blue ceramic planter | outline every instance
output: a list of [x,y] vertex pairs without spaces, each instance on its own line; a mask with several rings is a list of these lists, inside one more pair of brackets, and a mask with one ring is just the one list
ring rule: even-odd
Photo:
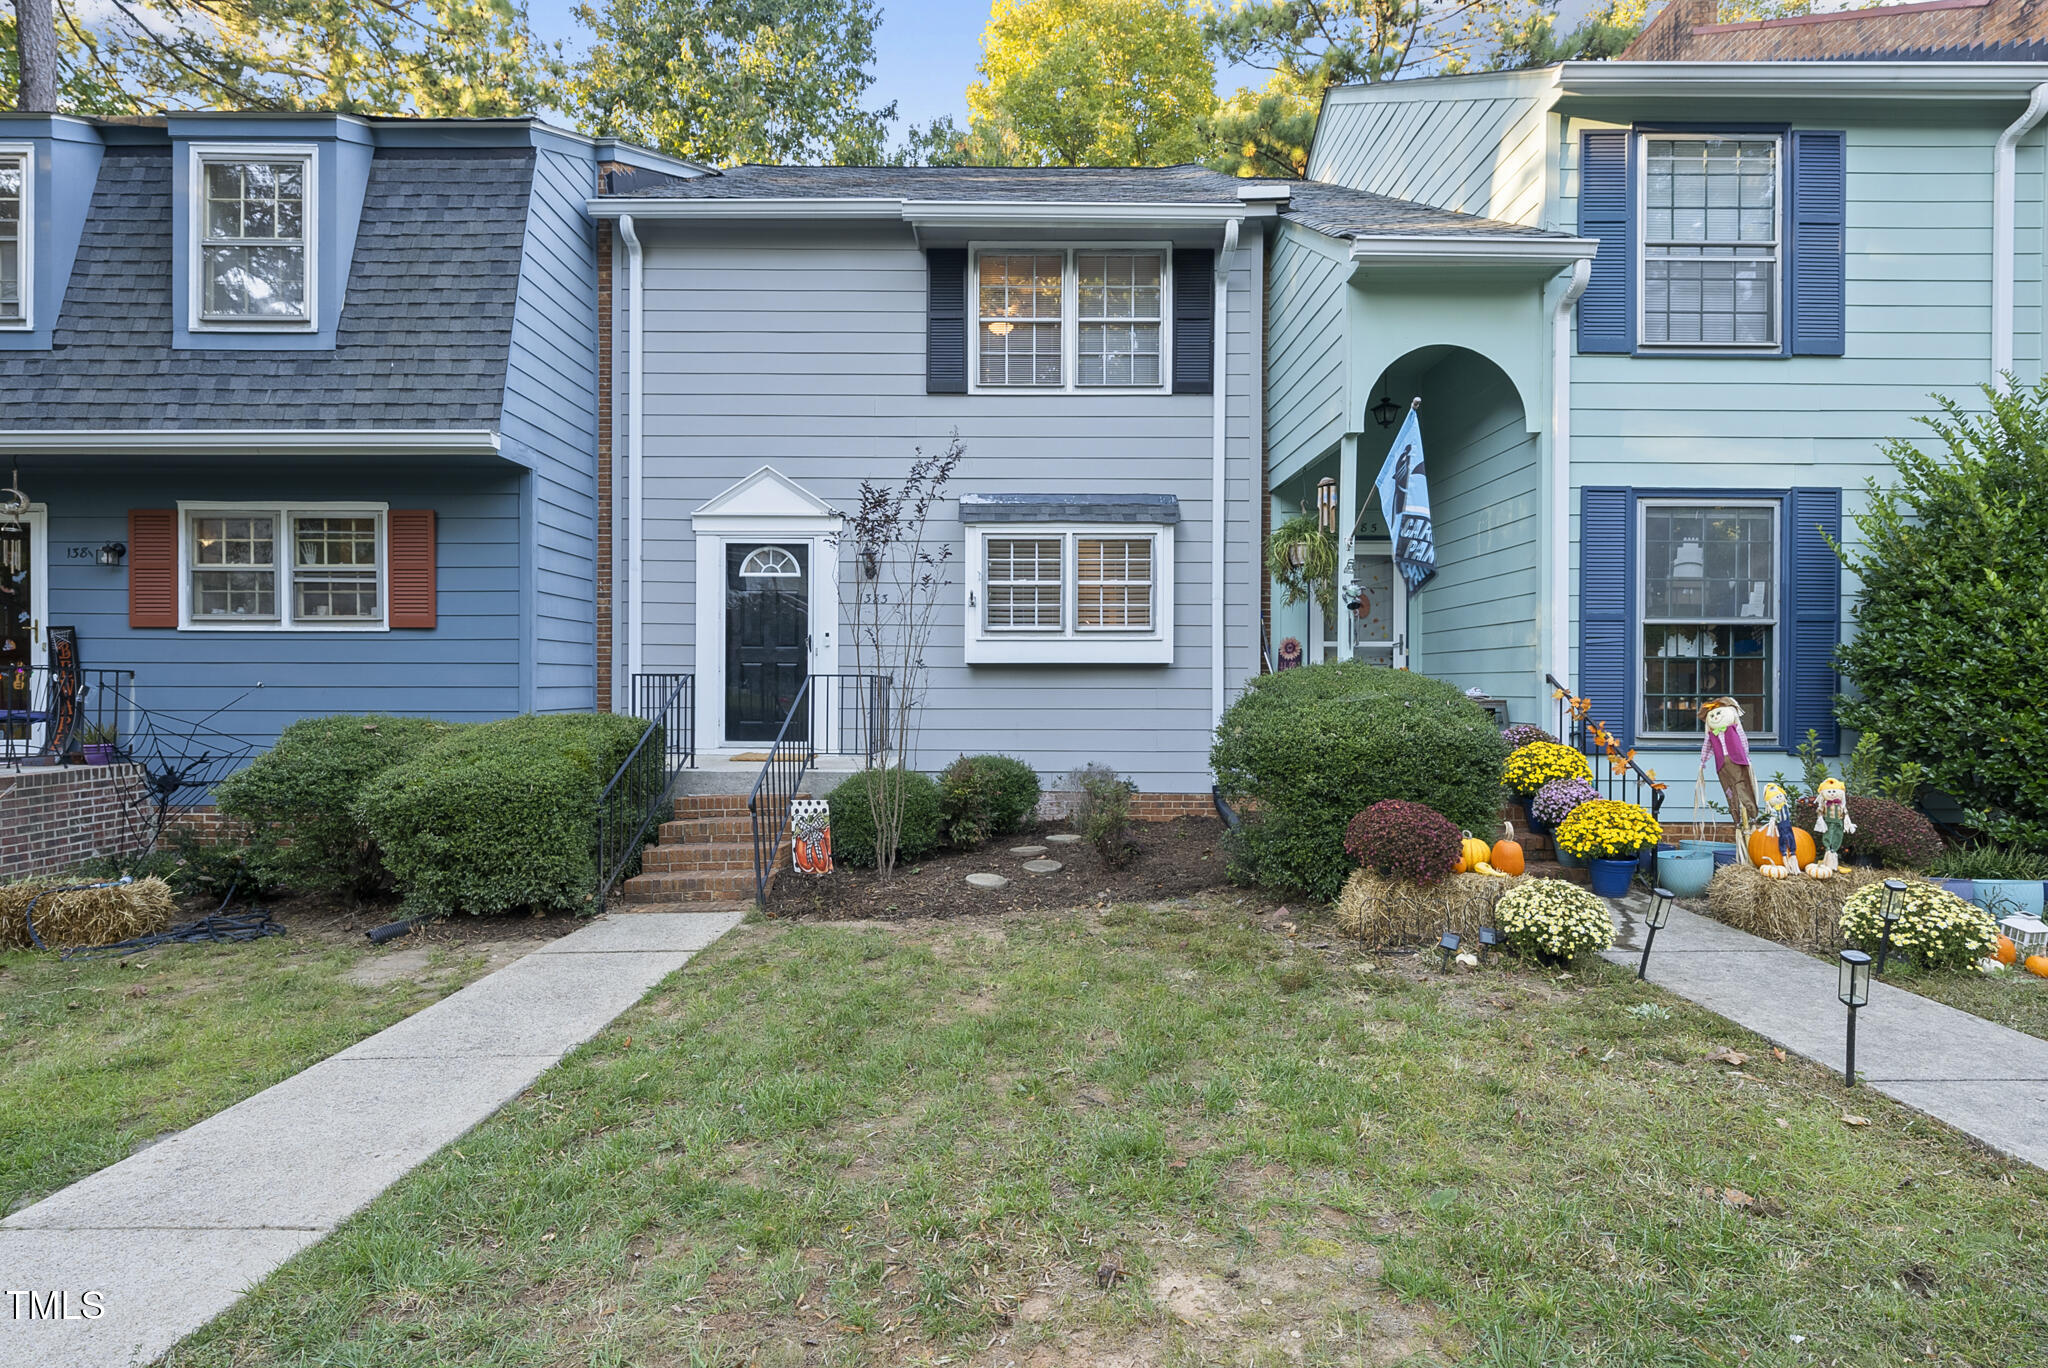
[[1606,898],[1621,898],[1628,893],[1633,877],[1640,866],[1639,859],[1615,859],[1595,858],[1590,861],[1590,888],[1595,895]]
[[2041,916],[2044,909],[2044,882],[2035,880],[2004,880],[1978,879],[1973,881],[1971,900],[1997,917],[2016,915]]
[[1959,879],[1945,878],[1935,880],[1936,884],[1952,894],[1966,901],[1972,901],[1974,896],[1974,885],[1972,879]]
[[1657,855],[1656,876],[1657,884],[1679,897],[1692,897],[1705,893],[1715,870],[1714,852],[1702,850],[1681,850],[1662,850]]

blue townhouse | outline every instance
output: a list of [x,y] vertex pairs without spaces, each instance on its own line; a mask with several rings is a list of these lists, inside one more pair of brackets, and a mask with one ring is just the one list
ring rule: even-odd
[[73,643],[83,667],[132,669],[134,696],[151,711],[196,718],[230,704],[221,726],[260,745],[303,715],[374,710],[470,719],[598,706],[600,233],[584,206],[605,176],[698,175],[699,168],[525,119],[449,122],[345,116],[184,113],[140,122],[0,114],[0,482],[8,487],[0,524],[0,682],[19,682],[48,665],[52,640]]

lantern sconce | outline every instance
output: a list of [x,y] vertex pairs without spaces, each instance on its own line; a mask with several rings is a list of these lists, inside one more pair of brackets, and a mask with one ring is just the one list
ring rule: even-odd
[[1370,412],[1376,423],[1383,429],[1391,427],[1400,408],[1391,398],[1390,394],[1383,394],[1382,398],[1370,406]]
[[1333,477],[1326,476],[1319,480],[1316,489],[1316,504],[1318,525],[1323,531],[1333,533],[1338,529],[1338,481]]
[[1648,931],[1639,965],[1638,979],[1643,980],[1646,976],[1647,961],[1657,932],[1667,926],[1675,895],[1667,889],[1660,887],[1653,890],[1646,918]]
[[1870,956],[1858,950],[1842,950],[1839,957],[1838,998],[1848,1008],[1844,1073],[1845,1086],[1855,1087],[1855,1036],[1857,1011],[1869,1002],[1871,962]]
[[127,551],[126,543],[116,541],[111,541],[100,546],[95,553],[95,561],[100,566],[117,568],[123,564]]

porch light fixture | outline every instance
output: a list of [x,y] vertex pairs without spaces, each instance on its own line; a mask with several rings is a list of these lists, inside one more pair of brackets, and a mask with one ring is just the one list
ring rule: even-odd
[[1318,525],[1324,532],[1336,533],[1338,522],[1338,504],[1339,490],[1338,481],[1333,477],[1326,476],[1319,480],[1316,489],[1316,504]]
[[1392,426],[1400,407],[1388,394],[1383,394],[1382,398],[1370,407],[1370,413],[1378,425],[1384,429]]
[[1458,951],[1461,941],[1459,934],[1451,931],[1445,931],[1442,936],[1438,948],[1440,952],[1442,970],[1448,973],[1453,958]]
[[106,567],[119,567],[123,562],[127,553],[126,543],[117,541],[102,544],[96,551],[95,560],[98,565]]
[[1638,979],[1643,980],[1646,976],[1647,963],[1657,931],[1667,926],[1675,895],[1665,888],[1657,887],[1653,891],[1645,919],[1648,930],[1639,966]]
[[1884,971],[1894,927],[1902,914],[1904,897],[1907,891],[1905,881],[1894,878],[1885,880],[1883,884],[1884,892],[1881,908],[1883,929],[1875,969],[1876,975],[1881,978]]
[[1869,1002],[1871,958],[1863,952],[1851,949],[1840,951],[1838,998],[1848,1008],[1844,1076],[1846,1086],[1855,1087],[1855,1035],[1857,1011]]

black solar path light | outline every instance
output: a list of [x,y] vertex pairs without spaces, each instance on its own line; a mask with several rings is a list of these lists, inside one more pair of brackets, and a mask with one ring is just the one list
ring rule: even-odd
[[1665,927],[1668,923],[1675,895],[1665,888],[1658,887],[1653,890],[1646,918],[1648,931],[1641,957],[1638,974],[1639,980],[1645,979],[1648,958],[1657,932]]
[[1848,1009],[1844,1074],[1846,1087],[1855,1087],[1855,1046],[1857,1011],[1869,1002],[1871,966],[1871,956],[1857,950],[1847,949],[1840,952],[1838,998]]

